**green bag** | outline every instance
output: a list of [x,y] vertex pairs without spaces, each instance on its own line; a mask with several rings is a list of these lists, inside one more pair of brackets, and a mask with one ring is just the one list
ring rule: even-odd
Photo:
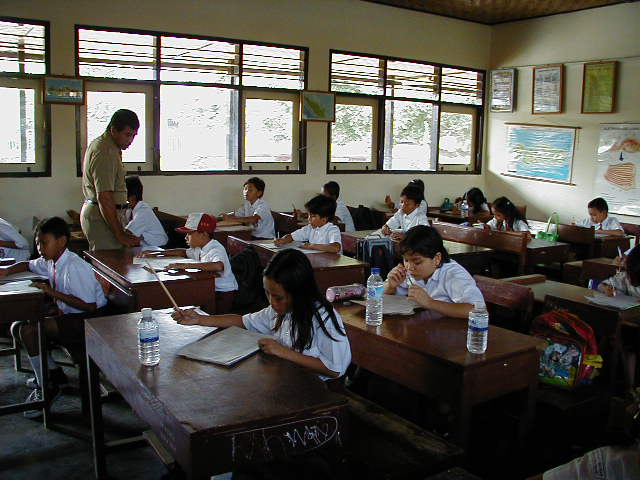
[[441,211],[445,211],[450,210],[452,209],[453,205],[448,197],[446,197],[443,202],[440,208]]
[[[541,231],[537,233],[535,238],[550,241],[558,241],[559,237],[559,216],[557,212],[553,212],[551,216],[549,217],[547,225],[545,231]],[[555,232],[551,234],[550,230],[551,222],[555,220]]]

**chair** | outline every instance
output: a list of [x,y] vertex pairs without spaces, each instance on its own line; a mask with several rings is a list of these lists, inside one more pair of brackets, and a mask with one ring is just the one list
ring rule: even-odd
[[640,225],[627,223],[620,223],[623,228],[626,235],[631,235],[635,237],[635,241],[634,246],[637,246],[640,242]]
[[289,234],[298,229],[297,221],[296,217],[292,214],[285,213],[281,212],[271,211],[272,216],[276,232],[275,233],[281,237],[285,235]]
[[492,324],[522,333],[528,332],[534,304],[534,296],[530,287],[507,282],[475,274],[474,278],[478,287],[482,293],[488,308]]
[[164,248],[185,248],[187,247],[184,235],[175,231],[175,229],[183,226],[186,222],[186,218],[160,211],[158,207],[154,207],[153,210],[159,220],[169,239]]

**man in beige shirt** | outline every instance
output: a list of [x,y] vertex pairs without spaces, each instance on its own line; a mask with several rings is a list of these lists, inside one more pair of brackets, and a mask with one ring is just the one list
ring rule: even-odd
[[139,126],[138,117],[133,111],[122,109],[114,113],[104,133],[92,141],[86,151],[83,163],[82,187],[85,200],[81,212],[81,227],[88,241],[90,250],[114,249],[139,245],[140,238],[124,231],[123,218],[127,205],[127,191],[125,181],[126,172],[122,160],[122,151],[128,148],[136,136]]

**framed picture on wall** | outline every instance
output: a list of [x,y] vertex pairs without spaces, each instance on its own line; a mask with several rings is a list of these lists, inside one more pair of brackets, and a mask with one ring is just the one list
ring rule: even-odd
[[562,64],[539,66],[533,68],[532,105],[532,114],[546,114],[563,113],[564,66]]
[[48,76],[43,79],[44,84],[43,91],[43,99],[45,103],[54,103],[80,105],[85,104],[85,93],[84,80],[71,77],[56,77]]
[[335,122],[335,94],[326,92],[314,91],[302,91],[300,102],[300,121],[310,121]]
[[499,69],[497,70],[492,70],[490,74],[491,83],[490,96],[490,112],[513,112],[515,108],[515,89],[516,69]]
[[593,62],[585,63],[583,69],[583,79],[582,92],[581,113],[612,113],[615,108],[615,103],[617,68],[617,61],[608,61],[604,62]]

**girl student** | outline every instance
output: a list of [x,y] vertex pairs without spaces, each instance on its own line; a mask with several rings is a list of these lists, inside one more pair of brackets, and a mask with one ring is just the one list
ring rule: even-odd
[[469,208],[469,212],[475,215],[486,213],[488,214],[490,211],[486,198],[481,189],[475,187],[471,187],[463,196],[459,203],[457,202],[459,209],[463,200],[467,199],[467,203]]
[[[411,180],[406,186],[410,185],[418,187],[422,193],[421,200],[418,205],[419,210],[426,215],[428,209],[428,205],[426,200],[425,189],[425,185],[423,180],[417,178]],[[386,195],[384,202],[387,207],[392,211],[396,211],[400,209],[402,205],[402,201],[401,199],[396,202],[394,202],[390,195]]]
[[507,197],[500,197],[494,201],[493,208],[494,218],[485,224],[485,229],[489,229],[501,231],[520,232],[525,232],[529,233],[529,226],[527,221],[520,211]]
[[622,258],[621,262],[625,267],[624,271],[620,271],[613,276],[601,282],[597,289],[609,296],[613,296],[616,294],[621,294],[636,297],[640,302],[640,248],[634,247]]
[[446,317],[459,318],[466,318],[476,303],[485,303],[482,294],[478,288],[475,281],[467,271],[455,261],[450,259],[439,233],[432,227],[422,225],[411,228],[399,246],[404,262],[391,269],[384,285],[384,293],[394,295],[406,295],[423,307]]
[[419,206],[424,197],[422,192],[419,187],[409,184],[402,190],[400,198],[401,200],[401,208],[382,226],[381,233],[384,235],[390,235],[393,241],[400,241],[411,227],[418,225],[428,225],[429,221],[424,211],[420,210]]
[[200,315],[191,309],[176,311],[172,316],[178,323],[186,325],[199,325],[223,327],[236,326],[264,334],[273,335],[275,338],[263,338],[258,341],[261,350],[265,353],[286,359],[314,371],[324,380],[341,377],[351,362],[350,346],[341,317],[319,291],[310,262],[302,252],[292,249],[286,249],[277,253],[265,268],[263,276],[263,285],[270,305],[260,311],[245,315]]

